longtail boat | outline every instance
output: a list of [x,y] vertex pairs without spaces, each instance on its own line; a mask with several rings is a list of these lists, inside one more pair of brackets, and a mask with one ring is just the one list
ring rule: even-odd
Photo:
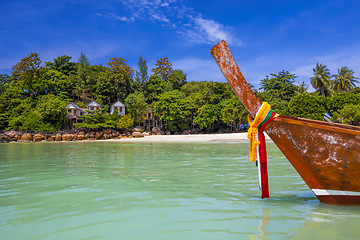
[[[271,120],[267,125],[264,130],[286,157],[319,200],[324,203],[339,205],[360,205],[360,127],[328,122],[278,115]],[[215,46],[210,51],[222,72],[236,94],[247,109],[252,117],[255,118],[263,104],[256,96],[247,83],[233,57],[225,41],[221,41]]]

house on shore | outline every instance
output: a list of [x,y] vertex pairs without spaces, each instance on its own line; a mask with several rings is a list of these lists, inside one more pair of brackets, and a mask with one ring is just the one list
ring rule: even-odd
[[[74,123],[73,122],[73,118],[77,124],[78,120],[79,120],[79,116],[83,115],[92,114],[94,110],[95,111],[97,112],[98,111],[104,107],[96,101],[94,100],[84,106],[86,107],[85,108],[81,108],[74,103],[72,102],[68,103],[68,105],[64,108],[67,109],[67,118],[70,119],[70,124]],[[117,110],[119,114],[124,116],[125,114],[125,104],[118,100],[110,106],[110,113],[113,114],[115,110]]]
[[120,115],[125,115],[125,105],[120,101],[118,100],[110,106],[110,114],[114,114],[113,113],[116,109]]
[[104,107],[96,101],[94,100],[92,101],[86,105],[84,106],[86,107],[88,111],[97,111],[102,108]]
[[74,103],[71,102],[64,108],[68,110],[67,116],[70,120],[71,123],[74,118],[77,124],[78,121],[78,117],[84,114],[84,111]]

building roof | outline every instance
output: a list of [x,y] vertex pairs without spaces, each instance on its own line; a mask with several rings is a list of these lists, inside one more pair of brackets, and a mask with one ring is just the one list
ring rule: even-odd
[[90,106],[93,107],[96,106],[94,107],[98,106],[102,108],[103,106],[94,100],[93,99],[92,101],[84,106],[88,107]]
[[126,105],[119,100],[117,100],[117,101],[113,103],[110,107],[121,107]]
[[81,111],[84,111],[74,103],[73,102],[69,102],[71,103],[67,103],[69,104],[65,107],[66,109],[75,108]]

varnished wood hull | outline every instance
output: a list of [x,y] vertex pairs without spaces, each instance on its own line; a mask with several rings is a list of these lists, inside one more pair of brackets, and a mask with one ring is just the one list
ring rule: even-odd
[[[284,154],[310,188],[321,202],[330,204],[343,205],[360,205],[360,127],[351,126],[320,121],[288,117],[286,116],[279,116],[268,125],[265,130],[270,137]],[[252,91],[245,80],[231,54],[226,43],[222,41],[211,50],[212,55],[217,62],[225,77],[228,81],[241,101],[248,110],[250,114],[254,116],[262,104]]]

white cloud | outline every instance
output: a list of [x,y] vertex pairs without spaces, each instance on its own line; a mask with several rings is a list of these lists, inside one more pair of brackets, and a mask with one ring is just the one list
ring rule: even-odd
[[118,16],[117,14],[111,13],[105,14],[97,13],[98,16],[104,17],[125,22],[144,21],[149,21],[153,23],[161,23],[162,25],[174,30],[179,34],[191,41],[200,43],[213,44],[218,42],[221,40],[226,40],[231,45],[235,45],[239,46],[244,44],[232,33],[231,28],[211,19],[207,19],[200,13],[195,11],[191,8],[189,8],[184,5],[178,0],[157,0],[153,1],[147,0],[119,0],[129,12],[129,16]]
[[226,40],[229,44],[238,45],[242,45],[241,41],[237,40],[233,35],[228,28],[221,24],[216,22],[217,21],[205,19],[201,17],[197,17],[193,19],[196,28],[194,28],[189,30],[192,31],[192,37],[201,42],[205,42],[216,43],[222,40]]
[[106,14],[96,13],[97,16],[104,17],[111,19],[118,20],[125,22],[132,22],[136,19],[133,17],[131,17],[129,18],[125,16],[118,16],[117,14],[111,13]]

